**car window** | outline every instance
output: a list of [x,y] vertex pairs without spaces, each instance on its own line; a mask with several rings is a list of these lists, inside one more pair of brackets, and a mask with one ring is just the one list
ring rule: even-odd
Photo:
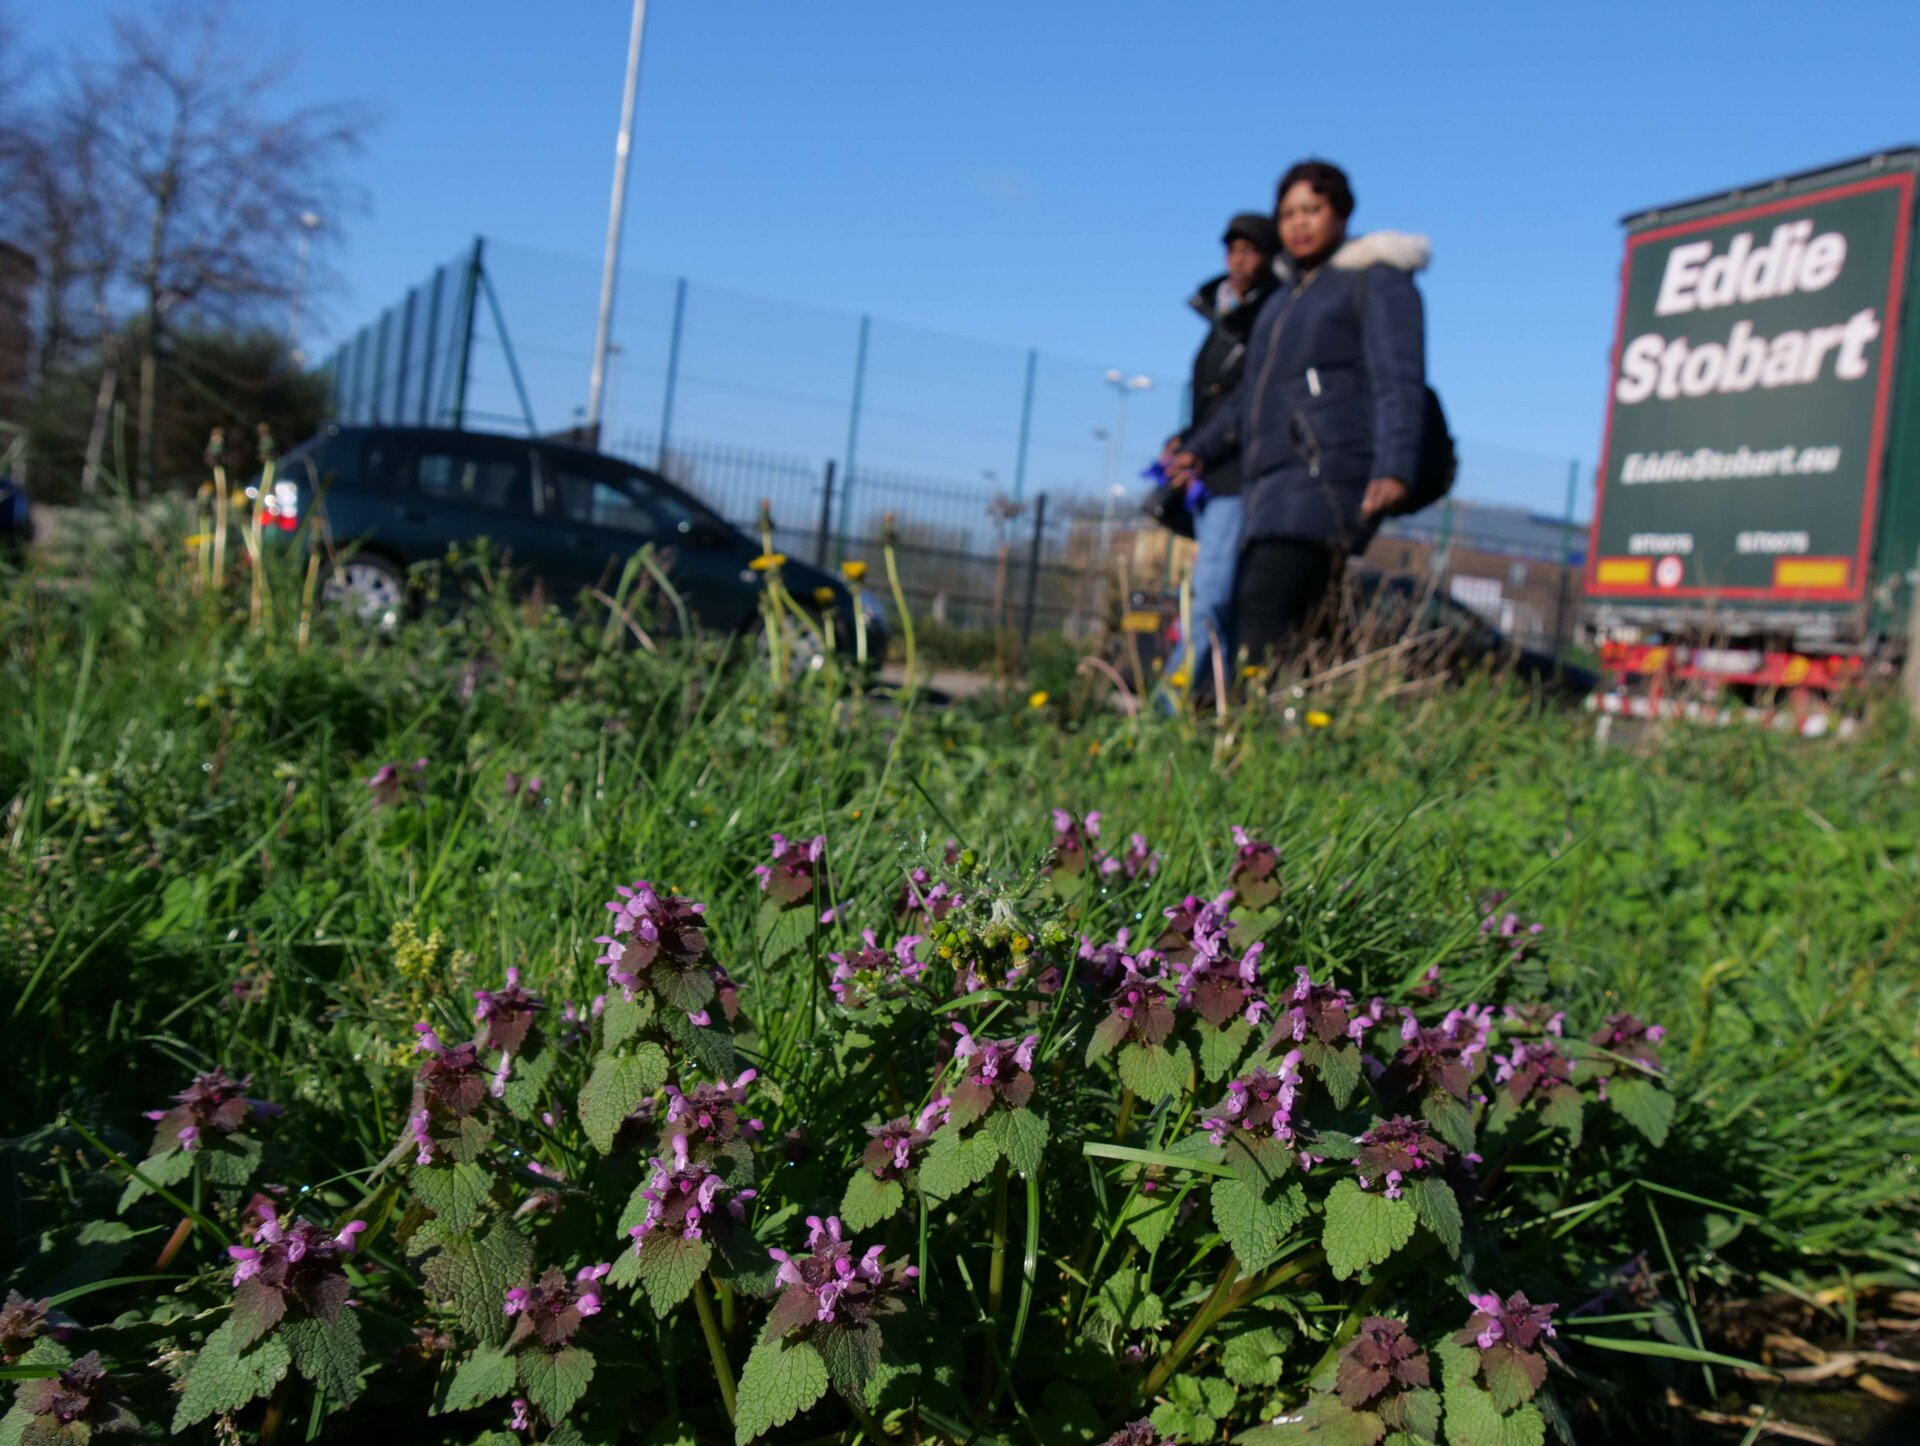
[[409,470],[414,491],[436,500],[459,502],[492,510],[531,512],[530,469],[526,452],[470,449],[454,445],[427,445],[415,453]]
[[564,521],[625,532],[644,537],[660,536],[663,520],[649,498],[635,488],[631,490],[604,476],[590,475],[582,469],[561,464],[552,473],[559,515]]

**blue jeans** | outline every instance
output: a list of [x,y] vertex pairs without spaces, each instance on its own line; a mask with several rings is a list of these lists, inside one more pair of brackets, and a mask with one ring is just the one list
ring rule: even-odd
[[1208,498],[1195,520],[1195,538],[1198,549],[1192,573],[1192,640],[1184,639],[1169,658],[1166,676],[1185,670],[1189,675],[1188,689],[1213,689],[1211,645],[1215,636],[1224,650],[1231,682],[1234,606],[1243,510],[1241,495]]

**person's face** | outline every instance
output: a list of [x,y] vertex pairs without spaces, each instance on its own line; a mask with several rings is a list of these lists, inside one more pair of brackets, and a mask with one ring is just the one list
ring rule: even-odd
[[1226,265],[1229,283],[1238,294],[1244,296],[1256,285],[1260,273],[1269,266],[1269,260],[1255,245],[1241,238],[1234,238],[1226,247]]
[[1294,259],[1307,259],[1324,255],[1332,250],[1344,238],[1345,223],[1337,214],[1329,201],[1305,181],[1298,181],[1282,196],[1276,217],[1284,249]]

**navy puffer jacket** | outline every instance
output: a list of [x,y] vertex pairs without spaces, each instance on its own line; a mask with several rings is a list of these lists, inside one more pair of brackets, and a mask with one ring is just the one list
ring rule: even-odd
[[1427,238],[1396,232],[1375,232],[1346,242],[1329,261],[1302,279],[1283,258],[1275,267],[1280,282],[1254,320],[1242,381],[1231,399],[1186,439],[1205,468],[1239,452],[1246,501],[1243,540],[1284,537],[1313,540],[1359,553],[1370,541],[1375,524],[1361,519],[1361,504],[1369,481],[1380,476],[1412,482],[1421,450],[1425,399],[1423,307],[1411,275],[1430,259]]

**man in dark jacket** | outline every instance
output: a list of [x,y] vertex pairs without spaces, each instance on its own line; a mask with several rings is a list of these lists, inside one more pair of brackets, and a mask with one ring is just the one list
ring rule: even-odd
[[[1207,335],[1195,357],[1191,384],[1192,430],[1201,428],[1226,406],[1241,378],[1247,353],[1247,341],[1261,304],[1277,285],[1273,267],[1279,241],[1273,219],[1261,213],[1243,213],[1231,219],[1222,239],[1226,249],[1227,272],[1204,283],[1188,301],[1209,327]],[[1192,573],[1191,647],[1185,639],[1170,659],[1168,675],[1201,692],[1210,691],[1210,649],[1215,638],[1227,657],[1232,653],[1233,603],[1242,518],[1242,475],[1237,456],[1230,456],[1208,472],[1201,487],[1190,494],[1197,554]],[[1168,440],[1162,460],[1184,449],[1184,435]]]

